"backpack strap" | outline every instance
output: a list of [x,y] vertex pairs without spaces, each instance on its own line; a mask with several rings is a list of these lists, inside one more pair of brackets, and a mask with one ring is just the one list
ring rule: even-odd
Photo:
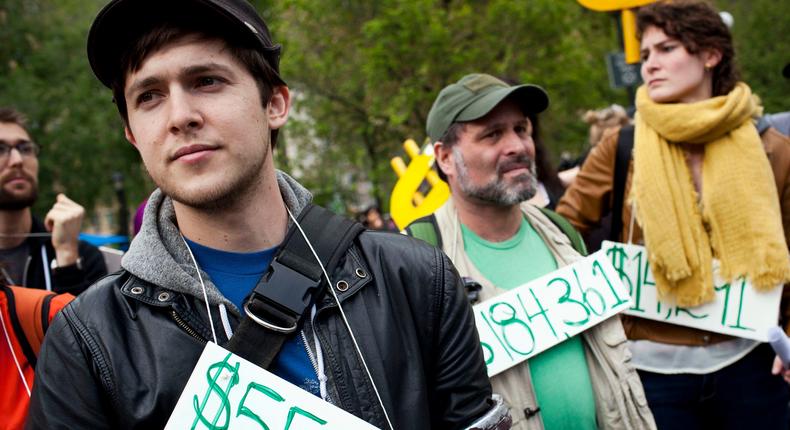
[[[442,245],[442,241],[439,227],[434,214],[430,214],[415,221],[404,229],[408,235],[418,238],[441,249]],[[545,215],[569,238],[574,249],[582,255],[586,255],[587,251],[582,237],[574,227],[561,215],[547,208],[539,207],[538,209]]]
[[269,367],[287,338],[298,329],[312,305],[322,296],[328,286],[320,264],[316,260],[310,247],[311,244],[328,274],[332,273],[342,260],[351,244],[364,229],[362,225],[316,205],[309,205],[299,214],[298,222],[311,243],[306,242],[296,223],[290,227],[282,245],[267,271],[258,283],[244,307],[246,314],[227,346],[229,350],[260,366],[265,369]]
[[611,222],[608,239],[612,241],[618,241],[623,227],[622,213],[625,199],[625,188],[630,161],[632,156],[634,141],[634,127],[629,125],[621,128],[618,137],[613,182],[613,196],[611,212]]
[[42,317],[42,303],[55,294],[42,290],[19,287],[12,287],[2,286],[7,299],[10,322],[19,344],[28,362],[35,367],[37,355],[43,340],[45,328]]
[[441,249],[443,244],[438,224],[434,214],[430,214],[430,215],[420,218],[414,221],[405,228],[406,233],[410,236],[418,238],[436,247]]
[[561,215],[549,209],[542,207],[537,208],[545,215],[569,238],[574,249],[582,255],[587,256],[587,250],[583,239],[579,232],[570,224],[570,222]]

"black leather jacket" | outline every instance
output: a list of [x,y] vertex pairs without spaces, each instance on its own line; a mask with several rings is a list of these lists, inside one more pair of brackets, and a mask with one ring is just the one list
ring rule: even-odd
[[[350,286],[343,291],[336,290],[395,429],[463,428],[492,409],[491,390],[471,310],[464,297],[457,273],[444,254],[422,242],[396,234],[364,231],[347,253],[345,260],[330,276],[336,284],[343,279]],[[211,333],[203,299],[167,290],[124,272],[103,279],[64,310],[50,328],[39,359],[27,428],[44,429],[148,429],[163,428]],[[328,293],[317,305],[314,327],[321,345],[335,405],[383,429],[388,425],[333,299]],[[227,343],[216,306],[211,308],[220,344]],[[231,325],[235,328],[239,321],[231,315]]]

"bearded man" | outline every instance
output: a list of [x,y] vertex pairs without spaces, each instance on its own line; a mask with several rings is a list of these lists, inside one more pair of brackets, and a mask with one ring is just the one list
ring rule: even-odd
[[[560,215],[525,202],[536,194],[538,185],[535,161],[534,127],[537,116],[548,107],[549,100],[545,90],[533,85],[511,86],[489,74],[471,74],[444,88],[439,94],[427,117],[427,133],[432,142],[439,176],[450,184],[451,198],[431,216],[413,222],[406,230],[408,234],[425,239],[441,247],[470,286],[480,290],[474,296],[484,301],[576,261],[586,252],[578,234]],[[513,429],[632,429],[655,428],[652,415],[644,402],[644,393],[637,374],[629,362],[625,336],[619,319],[614,317],[531,358],[492,377],[492,386],[512,407]]]
[[0,107],[0,275],[6,284],[46,290],[77,295],[106,273],[106,266],[99,250],[95,247],[78,239],[85,211],[83,207],[61,194],[42,222],[31,214],[31,207],[37,198],[40,145],[32,140],[26,128],[26,118],[14,109]]

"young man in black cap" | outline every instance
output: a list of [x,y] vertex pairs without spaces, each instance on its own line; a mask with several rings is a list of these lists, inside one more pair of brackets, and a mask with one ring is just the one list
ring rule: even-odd
[[114,0],[99,13],[88,36],[88,58],[97,77],[113,91],[128,140],[134,145],[159,189],[149,199],[143,226],[123,261],[124,272],[105,279],[66,309],[51,328],[41,352],[29,419],[30,428],[163,428],[207,342],[214,342],[267,368],[273,373],[380,428],[495,428],[508,422],[506,408],[493,400],[471,312],[463,297],[456,272],[439,251],[401,235],[357,231],[355,225],[311,206],[309,192],[288,176],[274,169],[272,153],[278,129],[286,123],[290,107],[289,90],[278,73],[279,46],[274,44],[262,19],[245,0]]
[[[488,74],[470,74],[447,86],[440,92],[427,117],[427,132],[432,142],[438,170],[451,188],[451,198],[428,219],[418,220],[406,229],[413,236],[431,238],[425,232],[429,227],[462,276],[480,284],[479,298],[483,302],[580,259],[585,247],[578,233],[560,215],[525,202],[535,195],[538,186],[533,137],[533,119],[548,107],[549,101],[546,91],[535,85],[510,85]],[[492,377],[492,387],[511,405],[514,429],[649,429],[655,427],[638,375],[630,364],[625,335],[618,317],[613,317],[543,352]]]

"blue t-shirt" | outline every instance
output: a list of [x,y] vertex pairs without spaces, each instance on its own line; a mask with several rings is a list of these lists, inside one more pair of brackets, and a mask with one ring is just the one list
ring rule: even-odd
[[[244,314],[243,304],[269,266],[277,250],[276,247],[257,252],[247,253],[240,253],[223,251],[204,246],[190,240],[186,239],[199,265],[209,276],[220,292]],[[320,397],[319,384],[315,368],[307,352],[301,333],[297,333],[284,343],[281,350],[269,368],[270,372],[315,395]]]

